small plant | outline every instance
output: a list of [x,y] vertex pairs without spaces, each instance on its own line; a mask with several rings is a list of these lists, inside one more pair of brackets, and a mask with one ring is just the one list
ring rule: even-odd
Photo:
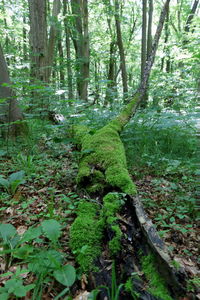
[[108,296],[108,300],[118,300],[119,298],[120,292],[124,284],[117,285],[116,276],[115,264],[113,261],[112,266],[112,271],[111,286],[110,288],[106,286],[100,286],[96,288],[98,289],[93,290],[90,294],[89,299],[94,300],[95,300],[99,292],[100,294],[100,289],[106,289]]
[[11,279],[7,280],[5,283],[4,287],[1,287],[0,290],[0,296],[1,300],[5,300],[9,299],[10,296],[15,296],[18,298],[25,297],[28,291],[29,291],[35,287],[35,284],[25,285],[23,283],[21,276],[22,275],[29,272],[29,271],[25,269],[21,269],[18,267],[16,271],[16,273],[8,272],[1,275],[1,277],[10,276],[11,276]]
[[25,171],[27,175],[30,175],[34,173],[35,172],[34,155],[25,155],[21,153],[17,155],[14,162],[16,162],[19,167]]
[[13,173],[7,179],[3,178],[0,174],[0,184],[9,194],[14,195],[16,192],[19,186],[20,185],[25,183],[25,179],[24,178],[25,174],[24,171],[21,171]]

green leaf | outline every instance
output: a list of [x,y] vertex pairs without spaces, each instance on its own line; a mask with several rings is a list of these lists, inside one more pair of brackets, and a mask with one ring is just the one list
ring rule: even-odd
[[56,243],[61,234],[61,225],[56,220],[52,219],[48,220],[46,220],[41,223],[43,231],[46,237],[54,243]]
[[8,180],[4,179],[0,174],[0,185],[3,186],[8,192],[10,184]]
[[26,245],[23,246],[19,248],[14,251],[13,255],[15,258],[24,259],[28,258],[31,252],[32,253],[34,249],[35,248],[31,246],[26,244]]
[[22,244],[24,242],[28,242],[32,240],[37,238],[38,237],[42,234],[41,226],[35,228],[34,227],[30,227],[23,235],[23,236],[21,240]]
[[9,182],[11,183],[15,181],[20,181],[21,183],[24,178],[25,172],[23,171],[17,171],[19,172],[12,173],[8,178]]
[[2,291],[2,293],[0,288],[0,290],[0,296],[1,300],[8,300],[9,296],[9,294],[5,292]]
[[27,292],[25,286],[21,285],[17,287],[16,287],[14,291],[13,292],[16,297],[25,297]]
[[69,287],[72,286],[75,281],[76,277],[76,272],[73,266],[69,265],[65,265],[60,269],[53,272],[54,278],[59,282],[65,286]]
[[17,233],[17,232],[14,226],[10,224],[0,224],[0,237],[4,240],[2,241],[7,242],[13,238]]

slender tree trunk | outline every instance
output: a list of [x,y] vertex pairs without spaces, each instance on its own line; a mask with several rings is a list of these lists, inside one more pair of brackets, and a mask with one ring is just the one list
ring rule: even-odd
[[24,12],[23,17],[23,57],[24,61],[27,61],[28,57],[27,42],[27,31],[25,26],[26,24],[26,16]]
[[61,34],[59,34],[58,41],[58,45],[59,61],[59,65],[60,81],[61,85],[63,85],[65,80],[64,67],[63,68],[64,64],[64,58],[63,47],[61,38]]
[[184,30],[186,31],[184,32],[188,32],[190,31],[190,27],[195,14],[199,3],[199,0],[194,0],[191,10],[190,14],[188,16]]
[[[169,4],[170,0],[166,0],[160,15],[159,23],[158,24],[154,38],[152,45],[151,51],[147,62],[146,63],[143,76],[141,79],[141,83],[139,89],[138,88],[138,92],[140,95],[140,99],[145,94],[148,83],[149,78],[151,69],[153,65],[159,41],[162,31],[165,19],[169,6]],[[137,102],[139,103],[141,100]]]
[[153,0],[149,0],[148,3],[149,3],[148,12],[148,25],[147,42],[147,61],[150,54],[152,45],[152,28],[153,12]]
[[47,82],[47,70],[46,65],[47,43],[47,32],[46,9],[46,0],[29,0],[30,24],[30,40],[31,62],[31,76],[32,80],[37,80],[43,82]]
[[[16,121],[20,121],[24,118],[23,117],[22,113],[18,105],[16,97],[10,85],[12,85],[11,84],[9,76],[7,64],[5,59],[1,45],[0,46],[0,100],[1,98],[0,107],[0,123],[2,124],[7,123],[8,127],[8,129],[7,134],[4,130],[3,135],[8,135],[16,136],[20,134],[25,133],[25,123],[21,123]],[[16,123],[12,124],[14,123],[12,122],[18,122]]]
[[46,82],[50,82],[51,72],[54,60],[55,54],[56,35],[58,34],[58,30],[57,25],[58,27],[57,20],[58,14],[60,13],[61,5],[61,4],[60,0],[54,0],[53,4],[52,19],[52,23],[50,29],[49,37],[48,42],[46,60],[47,60],[46,65],[47,63],[47,75]]
[[142,33],[141,50],[141,81],[144,75],[144,70],[146,62],[147,54],[147,44],[146,46],[147,40],[146,36],[147,22],[147,0],[142,0]]
[[68,90],[68,99],[70,100],[74,99],[73,86],[73,76],[71,64],[71,57],[70,40],[70,33],[68,21],[67,12],[67,5],[66,0],[63,0],[63,13],[64,19],[65,37],[65,41],[67,57],[67,72]]
[[[141,48],[141,82],[144,75],[144,71],[147,58],[147,0],[143,0],[142,3],[142,31]],[[144,108],[146,107],[148,99],[148,97],[147,90],[143,97],[143,99],[141,103],[141,107]],[[149,41],[149,47],[150,45],[150,39]],[[150,49],[149,50],[150,52]]]
[[165,63],[165,57],[166,59],[166,65],[165,70],[168,74],[170,71],[170,55],[169,51],[170,51],[168,46],[167,45],[169,37],[169,6],[166,14],[165,30],[164,47],[164,51],[165,55],[162,59],[161,62],[161,69],[163,72]]
[[88,21],[88,0],[73,0],[71,1],[72,7],[72,13],[74,14],[75,24],[75,36],[73,36],[74,44],[76,53],[77,65],[77,88],[79,96],[81,100],[87,101],[88,97],[88,93],[89,71],[89,44]]
[[108,70],[108,74],[107,78],[108,82],[106,92],[105,102],[104,104],[106,105],[111,102],[112,102],[113,98],[113,96],[114,88],[116,84],[115,80],[116,72],[116,43],[115,41],[111,41],[110,46],[110,54]]
[[119,10],[119,4],[118,0],[115,0],[115,20],[117,36],[117,42],[119,50],[120,60],[121,70],[122,74],[122,78],[123,88],[124,97],[125,99],[128,95],[127,96],[128,91],[127,74],[125,56],[124,47],[122,38],[121,27],[120,17]]

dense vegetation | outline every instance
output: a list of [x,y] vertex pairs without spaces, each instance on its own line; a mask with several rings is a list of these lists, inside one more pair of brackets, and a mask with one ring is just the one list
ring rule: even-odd
[[[196,299],[200,296],[199,287],[198,229],[199,169],[199,122],[200,118],[199,95],[200,90],[199,71],[200,54],[198,37],[200,28],[198,1],[171,1],[166,11],[165,21],[151,71],[141,98],[137,94],[141,92],[154,44],[154,37],[163,6],[163,1],[81,0],[47,0],[17,1],[9,0],[0,3],[0,190],[0,299],[103,299],[106,295],[109,300],[126,299]],[[173,270],[185,272],[184,279],[180,280],[185,290],[178,296],[168,283],[168,279],[160,272],[157,254],[133,239],[139,225],[135,223],[129,196],[140,200],[159,235],[165,243]],[[138,96],[139,102],[132,112]]]

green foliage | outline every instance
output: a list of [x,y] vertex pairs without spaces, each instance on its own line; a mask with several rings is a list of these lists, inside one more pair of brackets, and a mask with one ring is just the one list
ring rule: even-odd
[[25,179],[24,178],[25,174],[24,171],[21,171],[13,173],[7,179],[3,178],[0,174],[0,184],[6,191],[12,195],[14,195],[18,188],[21,184],[25,183]]
[[61,233],[61,227],[58,221],[51,219],[50,220],[46,220],[41,223],[42,229],[46,237],[51,241],[53,245],[56,245],[58,242],[58,238],[60,237]]
[[131,294],[133,300],[135,300],[139,299],[139,293],[137,293],[134,289],[133,283],[130,277],[126,282],[124,286],[126,291]]
[[11,279],[7,280],[5,283],[4,287],[1,287],[0,290],[0,297],[2,300],[6,300],[10,298],[11,297],[16,296],[16,298],[21,298],[26,296],[27,292],[34,288],[35,286],[34,284],[26,285],[23,284],[23,280],[21,276],[22,275],[29,272],[28,270],[21,269],[18,267],[15,273],[9,272],[2,275],[0,276],[11,276]]
[[138,112],[134,119],[130,123],[122,134],[122,138],[125,144],[125,147],[129,164],[136,166],[144,166],[158,174],[169,174],[184,173],[188,166],[191,170],[194,165],[196,157],[197,145],[197,140],[195,136],[195,129],[192,125],[186,118],[186,117],[173,112],[167,112],[159,113],[153,110],[142,112]]
[[68,287],[72,286],[75,281],[76,277],[76,273],[74,267],[70,265],[66,265],[57,270],[55,270],[53,274],[56,280],[62,284]]

